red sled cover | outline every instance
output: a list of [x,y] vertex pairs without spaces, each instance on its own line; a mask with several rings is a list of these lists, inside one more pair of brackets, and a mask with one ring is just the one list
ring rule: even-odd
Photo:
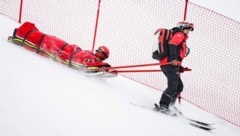
[[79,46],[74,44],[70,44],[63,40],[55,36],[46,34],[40,31],[39,30],[33,23],[29,22],[24,22],[20,27],[15,29],[13,34],[12,41],[17,44],[35,51],[42,54],[49,56],[65,64],[67,64],[72,67],[107,67],[111,66],[107,63],[105,63],[98,59],[91,51],[85,50],[83,51]]

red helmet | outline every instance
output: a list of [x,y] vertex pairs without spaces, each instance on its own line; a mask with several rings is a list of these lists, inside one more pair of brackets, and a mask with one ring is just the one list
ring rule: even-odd
[[95,56],[96,56],[102,59],[103,60],[107,59],[108,58],[110,53],[109,49],[105,46],[99,46],[97,50],[96,51]]
[[177,28],[178,27],[183,30],[186,29],[190,29],[188,30],[192,31],[194,30],[194,26],[193,23],[185,22],[180,22],[177,24]]

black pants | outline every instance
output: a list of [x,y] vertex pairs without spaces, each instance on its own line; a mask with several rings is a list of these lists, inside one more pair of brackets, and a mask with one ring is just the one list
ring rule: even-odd
[[162,66],[161,68],[164,74],[167,78],[167,84],[168,84],[166,89],[163,93],[161,97],[160,102],[159,101],[160,106],[164,106],[168,108],[169,105],[171,104],[175,104],[176,98],[177,100],[178,94],[180,94],[182,92],[183,88],[183,83],[180,77],[179,66],[165,65],[167,66]]

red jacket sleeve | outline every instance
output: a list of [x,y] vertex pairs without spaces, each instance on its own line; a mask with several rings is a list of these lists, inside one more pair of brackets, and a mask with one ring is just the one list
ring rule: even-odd
[[177,46],[181,44],[185,38],[185,37],[184,33],[180,32],[178,32],[174,34],[169,42],[169,44],[173,44],[173,45]]

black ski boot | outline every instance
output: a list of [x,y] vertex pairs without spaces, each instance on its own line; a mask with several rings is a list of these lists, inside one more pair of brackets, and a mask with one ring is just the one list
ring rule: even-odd
[[160,105],[160,112],[161,112],[168,115],[175,116],[177,115],[173,112],[175,111],[170,110],[167,106],[163,105]]
[[168,106],[164,105],[160,105],[160,106],[156,104],[155,103],[155,107],[154,110],[168,115],[175,116],[177,115],[173,112],[173,111],[168,108]]

